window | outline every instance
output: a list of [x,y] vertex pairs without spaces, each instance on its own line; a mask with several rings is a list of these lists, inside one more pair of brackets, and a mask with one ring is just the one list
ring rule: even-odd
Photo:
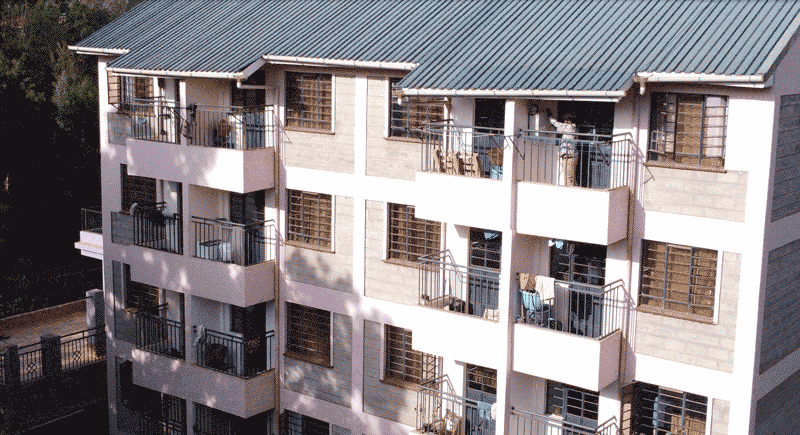
[[693,435],[704,435],[706,423],[708,398],[700,395],[669,389],[655,385],[637,382],[633,386],[633,416],[631,424],[633,425],[633,433],[643,435],[663,435],[670,434]]
[[[395,84],[402,79],[396,78],[390,79],[390,85],[393,90],[390,94],[390,103],[389,136],[394,137],[413,138],[422,139],[422,129],[426,123],[437,122],[444,119],[444,101],[442,98],[422,97],[401,97],[398,93],[394,91]],[[398,98],[402,98],[402,103],[398,105]]]
[[159,289],[156,287],[133,281],[129,281],[126,286],[125,303],[125,307],[129,309],[137,309],[154,308],[159,305]]
[[152,78],[124,76],[108,73],[108,104],[115,104],[128,103],[140,100],[145,100],[152,99],[154,94],[153,89],[153,82]]
[[330,427],[329,423],[288,410],[282,414],[281,424],[282,428],[281,433],[288,435],[329,435],[330,431]]
[[386,353],[384,378],[417,384],[436,378],[437,374],[438,360],[436,356],[412,349],[412,331],[386,324],[386,332],[385,342]]
[[328,311],[291,303],[287,303],[287,352],[318,364],[330,365],[331,343],[331,313]]
[[597,426],[599,397],[597,392],[593,392],[588,390],[554,381],[548,381],[547,390],[546,413],[563,417],[565,422],[572,423],[586,427],[593,428]]
[[198,435],[246,435],[254,433],[262,433],[269,434],[273,433],[272,409],[246,419],[196,403],[195,404],[195,418],[194,433]]
[[467,378],[468,398],[477,399],[482,401],[494,403],[497,392],[497,371],[493,369],[475,365],[467,364],[466,369]]
[[389,203],[389,212],[388,258],[412,262],[416,262],[420,257],[440,251],[441,223],[414,217],[415,210],[414,206],[395,204]]
[[502,246],[502,233],[495,231],[487,230],[476,228],[470,228],[470,265],[475,266],[492,269],[499,270]]
[[244,328],[243,325],[245,310],[243,307],[233,305],[229,305],[230,309],[230,331],[233,333],[243,333]]
[[706,319],[713,318],[717,265],[717,251],[713,250],[644,240],[642,251],[642,274],[639,305],[661,309]]
[[288,190],[289,211],[287,240],[328,249],[332,248],[332,195],[293,190]]
[[286,72],[286,127],[326,131],[331,131],[332,123],[332,76],[328,74],[308,73]]
[[724,167],[726,126],[727,122],[727,98],[719,96],[709,96],[694,94],[681,94],[657,93],[653,95],[651,114],[651,134],[648,152],[648,161],[670,162],[680,165],[699,167],[718,168]]
[[121,169],[122,199],[121,210],[127,212],[133,203],[142,204],[154,204],[156,201],[156,180],[153,178],[127,175],[127,165],[122,164]]

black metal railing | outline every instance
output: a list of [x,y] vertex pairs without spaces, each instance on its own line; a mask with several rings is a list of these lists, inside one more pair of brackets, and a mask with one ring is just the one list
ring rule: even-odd
[[416,417],[416,428],[419,433],[441,434],[494,435],[496,422],[492,417],[491,412],[492,404],[468,399],[455,394],[454,390],[448,376],[444,375],[420,386],[417,392]]
[[227,263],[232,263],[244,266],[275,260],[275,246],[276,236],[274,221],[255,221],[245,224],[239,224],[224,220],[193,217],[192,219],[194,234],[194,257]]
[[496,129],[472,126],[462,126],[454,125],[450,120],[427,124],[423,127],[422,136],[423,140],[421,162],[421,170],[425,172],[436,172],[482,178],[489,178],[501,180],[503,176],[503,156],[506,145],[510,144],[510,138],[505,136],[503,129]]
[[105,358],[106,346],[106,338],[104,328],[92,328],[85,330],[76,332],[61,337],[61,358],[62,370],[68,370],[82,367],[96,362]]
[[463,313],[492,320],[499,320],[498,302],[499,294],[499,271],[491,268],[458,265],[454,261],[450,251],[443,251],[419,258],[419,295],[418,304],[426,306]]
[[258,106],[242,107],[230,106],[224,107],[201,105],[189,105],[186,109],[186,120],[183,130],[183,135],[187,137],[190,145],[245,150],[261,149],[274,146],[276,134],[274,122],[274,106]]
[[520,315],[517,322],[530,324],[581,336],[600,339],[622,328],[628,309],[628,295],[621,279],[603,286],[598,286],[580,283],[551,280],[551,285],[543,285],[550,288],[530,292],[521,290],[519,294],[520,304]]
[[147,351],[174,358],[185,359],[185,330],[182,322],[166,318],[166,305],[161,305],[157,307],[135,309],[134,314],[136,326],[136,347]]
[[178,214],[164,214],[164,203],[137,205],[137,207],[132,207],[134,239],[135,245],[178,254],[183,254],[183,227],[182,216]]
[[554,418],[518,409],[512,407],[510,412],[509,433],[516,435],[619,435],[619,429],[615,418],[611,418],[594,428],[568,422],[561,418]]
[[517,137],[515,147],[521,160],[517,172],[517,181],[523,181],[566,186],[573,186],[598,189],[612,189],[628,185],[631,177],[632,159],[633,155],[631,135],[605,135],[576,133],[562,134],[550,131],[524,130]]
[[235,335],[203,328],[195,327],[196,341],[196,356],[198,365],[230,374],[242,378],[249,378],[274,368],[273,356],[274,346],[274,331],[267,332],[263,335],[252,336],[247,338]]
[[181,122],[180,109],[173,103],[166,102],[159,99],[151,100],[140,100],[128,103],[125,112],[130,118],[131,125],[130,134],[132,138],[151,141],[169,143],[180,143],[180,130]]
[[100,206],[94,206],[96,207],[81,208],[81,231],[88,231],[102,234],[102,215]]
[[41,342],[37,342],[28,345],[19,347],[18,352],[20,367],[20,382],[24,382],[43,377],[43,359]]

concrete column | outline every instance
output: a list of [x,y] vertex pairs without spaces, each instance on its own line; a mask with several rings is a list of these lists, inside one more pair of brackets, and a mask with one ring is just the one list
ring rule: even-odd
[[3,381],[7,388],[14,388],[20,385],[20,366],[18,350],[16,343],[8,343],[3,351],[4,355],[4,362]]
[[42,375],[45,377],[50,377],[55,376],[61,373],[61,337],[54,334],[46,334],[41,336],[41,361]]
[[86,318],[87,328],[103,327],[105,323],[104,315],[105,313],[104,305],[103,291],[99,289],[86,291],[87,300],[86,298]]
[[0,431],[5,430],[5,433],[16,433],[17,428],[18,400],[20,396],[18,390],[20,383],[20,365],[18,351],[18,346],[14,343],[8,343],[3,350],[4,356],[4,362],[3,379],[0,379],[4,383],[2,391],[4,393],[0,400],[0,405],[5,413],[5,418],[4,425],[0,427]]

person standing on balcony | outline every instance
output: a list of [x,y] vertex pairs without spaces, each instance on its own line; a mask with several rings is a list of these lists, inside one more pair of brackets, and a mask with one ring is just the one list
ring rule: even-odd
[[559,170],[558,181],[559,185],[568,186],[575,186],[575,172],[577,160],[574,139],[575,141],[576,126],[573,120],[573,116],[570,112],[563,115],[564,122],[560,122],[552,116],[552,111],[548,108],[546,111],[549,122],[561,136],[558,152],[559,158]]

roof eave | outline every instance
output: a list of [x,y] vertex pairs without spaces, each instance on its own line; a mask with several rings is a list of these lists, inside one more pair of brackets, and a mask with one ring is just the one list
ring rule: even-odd
[[763,84],[765,81],[765,75],[731,75],[692,73],[658,72],[636,72],[634,80],[639,83],[649,82],[683,83],[693,83],[716,84],[728,85],[733,84]]
[[125,54],[129,52],[129,50],[125,49],[97,48],[93,47],[69,46],[68,45],[68,49],[74,51],[78,54],[91,55],[112,55],[116,56]]
[[224,79],[233,80],[243,80],[247,78],[240,72],[225,72],[203,71],[176,71],[160,70],[138,69],[108,67],[107,71],[113,74],[131,76],[171,77],[192,78]]
[[410,96],[438,96],[469,97],[479,98],[483,97],[506,98],[536,98],[560,100],[577,100],[600,101],[617,102],[625,96],[626,92],[622,90],[606,91],[589,90],[587,91],[565,90],[542,90],[532,89],[528,90],[522,89],[513,90],[491,89],[482,89],[478,90],[464,89],[442,89],[420,88],[402,88],[402,94]]
[[418,63],[408,62],[374,61],[350,60],[323,58],[290,56],[264,55],[263,58],[267,63],[276,64],[308,66],[343,67],[358,68],[404,70],[410,71],[417,67]]

